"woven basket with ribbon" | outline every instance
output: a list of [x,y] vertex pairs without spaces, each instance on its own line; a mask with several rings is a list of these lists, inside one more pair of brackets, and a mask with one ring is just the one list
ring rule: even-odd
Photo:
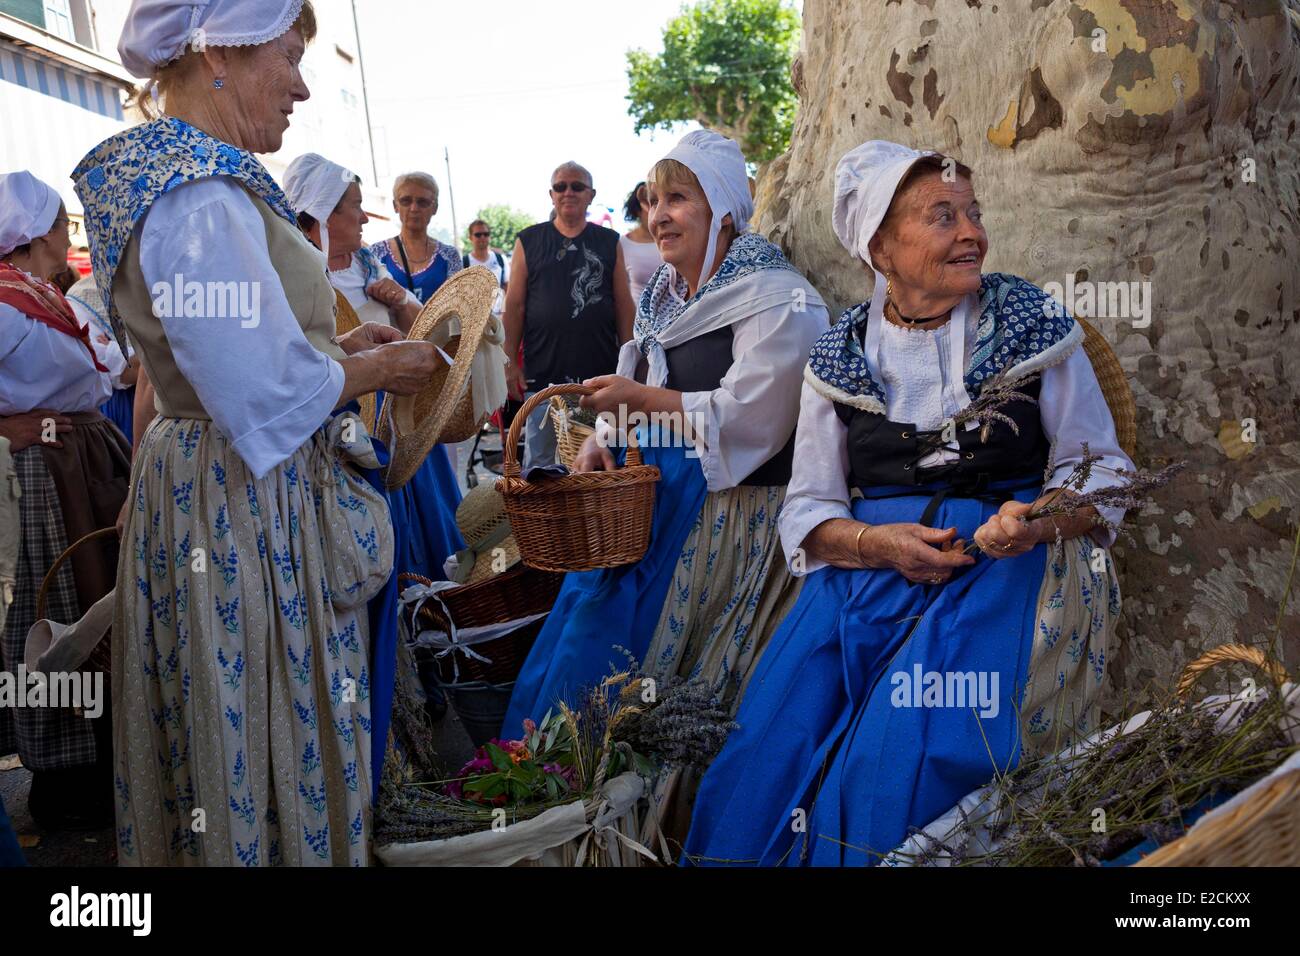
[[595,428],[578,422],[573,419],[568,405],[562,397],[556,396],[550,399],[550,416],[557,438],[557,459],[567,468],[572,469],[578,454],[585,440],[595,433]]
[[[1235,800],[1206,814],[1186,835],[1159,848],[1133,865],[1147,867],[1300,866],[1300,761],[1295,757],[1238,796]],[[1223,663],[1238,662],[1252,664],[1269,678],[1275,692],[1281,693],[1289,676],[1281,665],[1259,649],[1239,644],[1226,644],[1214,648],[1186,666],[1176,691],[1180,700],[1186,701],[1200,675]]]
[[655,485],[661,476],[658,468],[644,464],[631,432],[625,466],[616,470],[571,474],[529,482],[522,475],[516,451],[521,429],[534,409],[554,396],[594,394],[595,389],[579,384],[562,384],[543,389],[528,399],[513,420],[504,450],[503,478],[497,483],[525,564],[541,570],[568,572],[620,566],[640,561],[648,548],[653,512]]
[[[117,528],[107,527],[90,533],[79,539],[66,549],[53,563],[44,577],[38,590],[36,601],[36,618],[38,622],[45,618],[47,607],[49,590],[53,585],[61,568],[73,555],[78,549],[93,542],[117,536]],[[111,675],[111,644],[109,628],[104,626],[102,638],[98,639],[85,660],[85,669],[93,672],[97,671]],[[93,609],[87,609],[87,617],[92,610],[98,612],[104,602],[102,598]],[[110,619],[103,622],[106,626],[112,623]],[[63,632],[67,628],[59,628]]]

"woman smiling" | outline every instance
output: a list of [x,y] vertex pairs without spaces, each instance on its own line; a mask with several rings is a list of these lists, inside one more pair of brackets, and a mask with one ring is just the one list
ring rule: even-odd
[[[1092,732],[1120,595],[1107,549],[1113,538],[1090,506],[1067,518],[1025,520],[1035,506],[1059,496],[1088,444],[1098,458],[1084,492],[1133,465],[1118,445],[1111,416],[1082,344],[1083,330],[1039,289],[1013,275],[980,274],[988,244],[970,170],[944,157],[885,142],[868,142],[844,157],[837,168],[834,228],[843,245],[875,273],[874,292],[817,342],[805,373],[794,467],[780,532],[792,569],[809,575],[797,605],[781,626],[751,683],[733,735],[703,780],[686,852],[696,863],[871,864],[1000,770]],[[991,384],[1016,383],[1023,396],[1006,403],[991,428],[958,420]],[[925,674],[927,692],[906,685]]]
[[[622,346],[617,373],[586,381],[597,390],[582,405],[621,421],[636,413],[667,415],[675,430],[643,430],[639,437],[647,462],[661,468],[648,553],[636,566],[570,575],[518,681],[503,731],[509,733],[526,718],[539,718],[561,698],[570,701],[623,660],[615,645],[630,649],[659,678],[702,676],[729,707],[735,704],[752,667],[797,590],[780,557],[777,524],[790,474],[801,369],[811,344],[827,328],[828,316],[820,298],[773,244],[746,230],[753,211],[743,156],[734,142],[708,130],[687,135],[649,174],[649,227],[664,260],[640,300],[632,341]],[[615,469],[616,457],[593,436],[575,462],[578,470]]]

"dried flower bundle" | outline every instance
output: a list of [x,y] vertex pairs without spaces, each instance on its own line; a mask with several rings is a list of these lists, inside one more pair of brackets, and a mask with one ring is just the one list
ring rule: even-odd
[[629,661],[626,670],[612,673],[590,691],[577,711],[560,701],[557,712],[547,715],[539,726],[527,721],[520,741],[491,741],[454,778],[415,781],[410,773],[386,773],[376,811],[376,841],[380,844],[441,839],[485,830],[504,813],[507,824],[531,818],[552,807],[593,797],[602,783],[630,770],[649,778],[679,767],[704,768],[719,752],[734,723],[704,682],[676,680],[662,686],[646,675],[628,652],[620,648]]

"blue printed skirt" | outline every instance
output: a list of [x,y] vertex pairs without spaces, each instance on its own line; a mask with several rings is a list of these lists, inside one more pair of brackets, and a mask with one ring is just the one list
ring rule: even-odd
[[[926,825],[971,791],[1027,756],[1050,752],[1095,729],[1107,640],[1119,611],[1119,590],[1108,554],[1098,561],[1090,538],[1039,546],[1026,555],[1000,561],[982,557],[941,586],[911,586],[897,571],[822,569],[809,575],[795,608],[774,636],[749,685],[736,718],[740,726],[702,779],[683,862],[701,865],[871,865],[904,841],[909,827]],[[854,518],[872,524],[918,521],[928,495],[855,501]],[[967,540],[998,506],[969,499],[947,499],[936,516],[935,527],[956,527]],[[1017,500],[1033,501],[1038,490],[1017,492]]]

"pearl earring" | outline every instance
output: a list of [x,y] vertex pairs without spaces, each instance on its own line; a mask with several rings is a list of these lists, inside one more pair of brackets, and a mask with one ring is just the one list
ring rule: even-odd
[[220,90],[224,89],[224,78],[219,77],[214,79],[213,84],[214,89]]

